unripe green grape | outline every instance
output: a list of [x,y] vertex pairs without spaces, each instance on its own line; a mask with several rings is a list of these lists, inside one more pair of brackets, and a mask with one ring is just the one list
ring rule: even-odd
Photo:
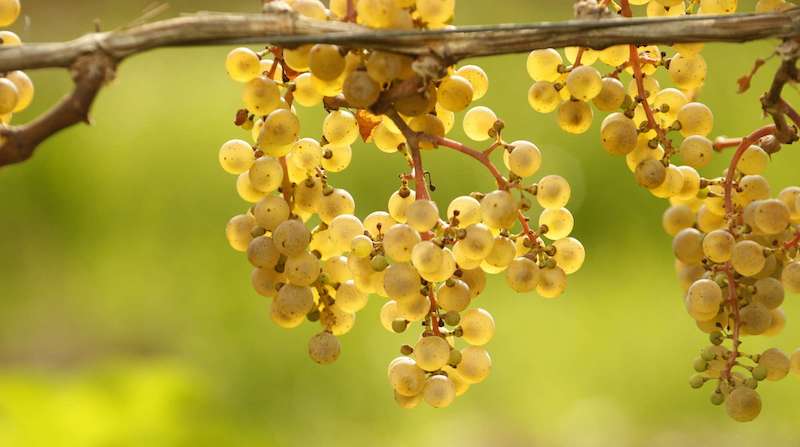
[[602,78],[600,72],[596,69],[588,65],[583,65],[573,69],[568,75],[566,79],[566,85],[573,97],[581,101],[587,102],[593,99],[599,94],[602,89]]
[[325,154],[321,160],[321,165],[326,171],[333,172],[342,172],[349,166],[352,160],[352,148],[348,145],[340,145],[328,144],[323,147]]
[[257,116],[265,116],[277,109],[280,103],[280,91],[278,85],[273,81],[263,76],[256,76],[246,83],[243,90],[242,99],[248,111]]
[[655,188],[653,188],[649,191],[655,196],[661,198],[667,198],[679,195],[684,187],[684,180],[682,171],[672,164],[671,164],[665,168],[665,178],[663,182]]
[[238,82],[248,82],[261,74],[261,69],[260,60],[257,54],[249,48],[242,47],[230,51],[226,58],[225,64],[226,70],[231,79]]
[[321,364],[329,364],[335,362],[339,357],[341,350],[341,346],[337,337],[326,331],[324,331],[315,335],[309,340],[308,349],[309,355],[314,362]]
[[555,49],[544,49],[540,50],[535,50],[530,53],[527,59],[527,72],[534,81],[543,81],[554,82],[559,78],[560,74],[558,70],[559,66],[562,65],[563,61],[560,54]]
[[244,252],[246,251],[253,237],[252,237],[251,233],[256,224],[255,220],[250,214],[243,214],[232,217],[226,227],[226,236],[229,243],[232,248],[237,251]]
[[791,293],[800,293],[800,262],[794,261],[786,264],[783,268],[781,275],[781,281],[785,289]]
[[300,132],[300,122],[298,118],[291,110],[285,109],[277,109],[269,114],[265,120],[258,139],[258,146],[270,155],[277,155],[272,152],[276,151],[285,153],[284,149],[294,143],[297,139]]
[[686,228],[676,234],[672,242],[673,252],[676,258],[687,264],[696,264],[701,262],[704,254],[702,246],[703,238],[703,234],[699,231],[693,228]]
[[654,97],[652,101],[652,108],[658,112],[656,116],[662,127],[668,128],[676,121],[679,110],[688,103],[688,99],[684,93],[677,89],[673,88],[667,88],[658,92]]
[[785,203],[777,199],[770,199],[759,202],[756,208],[754,217],[756,227],[760,230],[767,234],[778,234],[784,231],[790,225],[790,212]]
[[312,138],[304,138],[295,142],[292,148],[292,156],[291,160],[294,165],[304,170],[309,171],[313,170],[320,165],[322,157],[322,149],[318,141]]
[[538,147],[533,143],[523,140],[519,140],[509,144],[512,148],[511,151],[503,151],[503,160],[506,167],[517,176],[522,177],[529,177],[535,174],[540,169],[542,158],[541,153]]
[[237,177],[236,188],[238,195],[247,202],[251,203],[255,203],[259,201],[267,194],[255,189],[250,182],[249,175],[246,171]]
[[441,82],[438,89],[437,94],[438,101],[441,106],[446,109],[455,112],[459,112],[465,109],[469,106],[473,99],[474,92],[471,83],[466,79],[458,75],[455,75],[444,78]]
[[772,312],[762,304],[757,302],[755,302],[743,307],[740,311],[740,316],[743,333],[750,335],[759,335],[764,333],[770,328],[772,321]]
[[315,89],[312,80],[312,75],[307,72],[299,75],[294,79],[295,84],[294,97],[295,102],[305,107],[312,107],[317,105],[322,101],[323,95]]
[[472,224],[479,223],[482,218],[482,214],[480,202],[471,196],[458,196],[448,205],[447,212],[448,221],[452,222],[457,213],[457,228],[465,228]]
[[665,181],[667,174],[666,169],[661,161],[653,159],[647,159],[642,161],[636,166],[635,175],[635,179],[639,185],[648,189],[653,189],[659,186]]
[[474,346],[482,346],[488,343],[494,335],[495,331],[495,323],[493,318],[490,313],[483,309],[478,308],[476,309],[471,309],[464,313],[461,319],[460,326],[463,332],[462,338],[467,343]]
[[602,87],[599,94],[592,100],[594,105],[601,111],[610,112],[618,110],[623,104],[626,94],[624,86],[617,78],[607,77],[602,79]]
[[536,81],[530,88],[528,92],[528,102],[531,108],[537,112],[542,113],[549,113],[555,110],[561,104],[562,99],[558,91],[555,87],[553,83],[546,81]]
[[337,305],[336,304],[326,307],[321,313],[320,318],[320,322],[322,326],[336,336],[343,335],[351,331],[355,323],[355,313],[346,312]]
[[770,187],[768,182],[763,176],[757,175],[746,175],[740,179],[738,186],[740,187],[735,191],[733,199],[736,204],[743,207],[748,204],[754,201],[768,199],[770,195]]
[[737,169],[744,174],[749,175],[753,175],[762,174],[766,168],[769,162],[769,156],[761,147],[752,144],[742,155],[737,166]]
[[495,113],[489,108],[482,106],[471,108],[465,115],[463,121],[463,128],[467,136],[474,141],[484,141],[490,138],[489,132],[494,126],[498,119]]
[[571,196],[571,191],[569,183],[563,177],[556,175],[549,175],[544,177],[538,182],[537,193],[536,197],[540,206],[547,209],[557,209],[566,206]]
[[437,291],[437,302],[440,307],[446,311],[463,312],[469,306],[471,299],[470,288],[467,283],[461,280],[454,280],[454,281],[440,285]]
[[717,283],[708,279],[699,279],[692,284],[687,292],[685,300],[685,305],[688,312],[693,318],[699,321],[707,321],[716,317],[723,300],[721,288]]
[[356,108],[365,109],[373,105],[378,99],[381,92],[381,85],[375,81],[364,71],[357,70],[350,73],[346,78],[343,85],[342,90],[345,98],[350,105]]
[[681,134],[685,137],[696,135],[705,136],[709,134],[713,128],[714,119],[712,111],[704,104],[696,102],[690,102],[682,107],[678,112],[677,119],[681,124]]
[[422,240],[418,232],[406,224],[399,224],[392,227],[385,232],[383,243],[386,255],[396,262],[407,262],[411,260],[413,248]]
[[483,347],[475,346],[469,346],[461,349],[462,358],[461,362],[457,366],[456,370],[464,381],[470,384],[480,383],[488,377],[491,371],[492,362],[488,352]]
[[636,148],[638,140],[638,135],[637,128],[633,121],[620,113],[614,113],[607,116],[602,122],[600,132],[602,145],[607,151],[613,155],[626,155]]
[[337,216],[344,214],[353,214],[355,210],[355,203],[350,193],[343,189],[337,188],[327,195],[323,194],[317,205],[316,210],[321,220],[328,224]]
[[732,256],[735,240],[729,231],[720,229],[709,232],[703,239],[702,246],[704,255],[710,260],[716,263],[724,263],[730,260]]
[[284,328],[291,328],[299,326],[305,319],[306,314],[311,311],[314,305],[313,293],[309,287],[302,287],[289,284],[286,284],[281,287],[272,303],[271,310],[271,317],[275,323]]
[[483,222],[488,226],[495,229],[506,228],[510,228],[517,219],[518,203],[512,194],[507,191],[501,190],[497,190],[485,195],[481,201],[481,213]]
[[17,100],[16,105],[13,110],[13,112],[20,112],[28,108],[33,99],[34,93],[34,87],[33,83],[26,73],[20,70],[16,70],[6,74],[6,78],[13,83],[17,90]]
[[662,226],[666,233],[671,236],[675,236],[682,230],[691,227],[695,221],[695,215],[687,205],[677,205],[667,209],[662,216]]
[[437,371],[446,365],[449,358],[450,346],[444,339],[438,336],[428,336],[420,339],[414,347],[414,352],[415,358],[419,367],[426,371]]
[[253,213],[257,224],[268,231],[274,231],[278,226],[289,218],[290,212],[289,206],[283,198],[279,196],[267,196],[257,203],[254,208]]
[[753,276],[759,273],[764,267],[766,260],[761,245],[753,241],[748,240],[744,240],[736,243],[733,250],[730,262],[735,270],[740,274],[744,276]]
[[353,114],[344,110],[331,111],[323,122],[323,134],[330,144],[341,146],[347,146],[351,145],[357,140],[359,133],[358,124]]
[[494,242],[491,250],[484,260],[488,265],[498,269],[498,272],[506,269],[516,256],[516,248],[514,242],[508,238],[503,236],[494,237]]
[[585,258],[585,249],[581,242],[576,239],[571,237],[567,237],[554,242],[553,245],[556,249],[556,253],[553,257],[556,262],[558,267],[562,269],[567,275],[577,272],[583,265]]
[[331,81],[339,77],[345,69],[345,58],[341,53],[339,47],[335,45],[323,44],[317,44],[312,46],[309,52],[309,69],[313,76],[326,81]]
[[389,266],[385,271],[383,285],[389,297],[398,301],[409,300],[419,295],[420,283],[420,277],[417,271],[408,263],[396,263]]
[[400,318],[412,322],[419,322],[424,320],[427,316],[431,308],[431,303],[428,297],[418,293],[411,298],[403,299],[398,301],[398,313]]
[[416,363],[413,359],[406,357],[402,357],[391,361],[389,371],[389,379],[392,386],[397,393],[403,396],[415,396],[421,393],[425,385],[426,377],[424,371],[418,367]]
[[273,157],[263,156],[255,160],[255,161],[249,169],[249,181],[253,188],[262,192],[267,193],[274,191],[280,186],[283,180],[283,170],[279,161]]
[[536,289],[537,293],[544,298],[548,298],[549,299],[558,297],[563,293],[567,285],[567,280],[565,272],[560,267],[555,267],[553,268],[547,268],[540,270],[539,279]]
[[541,214],[539,218],[539,225],[547,226],[548,230],[544,235],[549,239],[554,240],[562,239],[570,235],[574,225],[574,219],[570,211],[566,208],[561,208],[557,209],[545,209]]
[[473,89],[473,100],[481,99],[487,93],[489,86],[489,80],[487,75],[483,69],[476,65],[466,65],[456,70],[456,74],[466,79],[471,85]]
[[254,268],[251,274],[251,283],[255,291],[259,294],[266,297],[276,297],[278,292],[277,285],[285,282],[285,278],[283,274],[275,271],[274,268]]
[[226,172],[237,175],[245,172],[250,169],[255,160],[253,148],[248,143],[242,140],[230,140],[221,146],[218,156],[220,164]]
[[705,80],[707,72],[707,65],[703,56],[699,54],[689,57],[678,54],[671,59],[668,71],[673,82],[680,88],[686,90],[691,90],[696,89],[702,86]]
[[525,257],[515,258],[506,270],[506,280],[509,286],[515,291],[519,293],[524,293],[529,292],[535,289],[539,282],[540,270],[537,264],[533,261]]
[[791,367],[790,359],[785,353],[780,350],[775,348],[771,348],[763,352],[759,357],[758,365],[766,367],[767,371],[767,380],[774,381],[779,381],[787,376]]
[[591,108],[586,102],[578,101],[565,101],[558,109],[557,122],[561,129],[572,134],[581,134],[587,131],[591,125],[593,117],[593,112]]
[[441,24],[446,22],[453,17],[455,6],[455,0],[416,0],[416,10],[422,20],[427,23],[432,24]]

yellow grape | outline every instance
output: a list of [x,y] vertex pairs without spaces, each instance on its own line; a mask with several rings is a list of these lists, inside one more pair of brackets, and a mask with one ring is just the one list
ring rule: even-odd
[[567,101],[560,105],[558,109],[557,122],[561,129],[569,133],[576,134],[581,134],[587,131],[592,124],[593,112],[590,106],[585,102],[574,100],[576,101]]

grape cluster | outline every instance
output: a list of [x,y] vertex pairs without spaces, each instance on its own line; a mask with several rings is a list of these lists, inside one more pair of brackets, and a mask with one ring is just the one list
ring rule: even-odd
[[[25,110],[31,104],[34,94],[34,84],[24,71],[16,70],[3,74],[0,78],[0,123],[6,126],[10,124],[13,114]],[[0,27],[12,25],[18,19],[21,9],[20,0],[0,0]],[[12,31],[2,30],[0,34],[0,47],[18,46],[22,43],[20,37]]]
[[[523,140],[508,142],[502,137],[504,124],[490,108],[472,105],[487,93],[490,80],[480,67],[471,65],[431,68],[430,61],[385,52],[318,44],[289,48],[270,46],[260,52],[237,47],[227,55],[226,66],[230,78],[243,84],[243,109],[236,114],[236,125],[250,133],[248,138],[228,141],[219,150],[219,161],[225,171],[237,176],[236,188],[241,198],[253,205],[229,221],[226,234],[231,247],[246,254],[253,267],[252,282],[257,293],[272,298],[271,317],[278,326],[292,329],[306,320],[319,322],[322,330],[310,339],[307,352],[316,363],[332,363],[340,356],[340,337],[352,329],[356,313],[367,305],[370,294],[386,298],[379,315],[386,330],[402,334],[415,324],[422,328],[413,344],[403,345],[387,371],[397,404],[410,409],[423,400],[434,407],[446,407],[471,386],[488,377],[492,362],[486,347],[496,331],[494,318],[487,310],[471,305],[484,291],[487,274],[504,274],[508,285],[518,293],[536,292],[544,298],[557,298],[566,288],[568,275],[578,271],[586,257],[583,245],[570,235],[575,221],[566,206],[572,194],[567,180],[554,174],[530,181],[538,173],[543,155],[534,143]],[[353,21],[374,29],[446,28],[453,15],[454,0],[332,0],[329,9],[317,0],[272,1],[269,7],[284,7],[310,19]],[[341,172],[351,163],[353,145],[359,138],[407,161],[411,171],[400,175],[397,188],[387,200],[386,208],[357,218],[352,194],[333,185],[329,174]],[[422,162],[422,153],[438,148],[460,152],[480,162],[492,175],[496,188],[456,197],[443,209],[433,200]],[[296,106],[323,106],[327,112],[319,138],[302,137]],[[446,137],[463,110],[463,130],[471,140],[490,144],[482,152]],[[501,152],[505,175],[491,160]],[[540,210],[536,226],[525,215]]]
[[[768,127],[742,139],[710,141],[715,117],[709,107],[695,100],[707,76],[707,65],[701,53],[704,44],[673,44],[670,54],[655,46],[618,45],[599,50],[587,48],[566,48],[563,55],[554,49],[536,50],[529,54],[526,69],[535,82],[529,91],[529,105],[540,113],[556,112],[558,125],[566,132],[580,134],[590,129],[595,109],[608,113],[600,125],[601,146],[612,155],[623,156],[637,183],[658,198],[668,199],[671,205],[663,215],[663,228],[673,239],[677,272],[685,291],[685,308],[701,330],[709,334],[710,344],[693,363],[698,374],[689,381],[694,389],[714,381],[711,403],[725,406],[729,415],[737,421],[752,421],[761,411],[761,401],[756,389],[761,380],[781,380],[792,370],[800,376],[800,350],[791,359],[775,347],[760,354],[745,354],[741,349],[741,336],[779,335],[787,320],[781,308],[785,292],[800,293],[800,265],[797,248],[800,241],[800,186],[787,187],[773,198],[769,184],[762,174],[780,145]],[[629,18],[632,14],[631,5],[646,5],[647,17],[693,14],[728,14],[736,11],[737,0],[703,0],[686,5],[682,0],[623,0],[618,11]],[[728,169],[717,177],[705,178],[697,171],[708,165],[715,151],[734,146],[738,148]],[[761,0],[756,8],[761,12],[778,10],[791,6],[782,1]],[[662,87],[654,76],[663,70],[674,86]],[[606,76],[594,67],[596,60],[608,67]],[[619,79],[626,73],[631,76],[627,86]]]

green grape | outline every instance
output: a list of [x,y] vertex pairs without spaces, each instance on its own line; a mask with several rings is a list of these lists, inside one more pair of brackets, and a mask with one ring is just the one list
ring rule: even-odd
[[447,212],[448,221],[453,222],[455,217],[457,219],[457,223],[455,226],[459,228],[465,228],[481,221],[482,215],[480,203],[474,198],[470,196],[458,196],[448,205]]
[[776,348],[772,348],[763,352],[759,357],[758,365],[766,367],[767,371],[767,375],[766,379],[772,381],[779,381],[786,377],[790,371],[791,365],[789,357],[783,352]]
[[359,131],[357,122],[353,114],[347,111],[340,110],[330,112],[323,122],[323,134],[330,144],[341,146],[348,146],[353,144],[358,137]]
[[307,72],[299,75],[294,79],[295,84],[294,97],[295,102],[305,107],[313,107],[321,103],[323,96],[321,93],[316,90],[312,82],[312,75]]
[[517,176],[522,177],[529,177],[535,174],[540,169],[542,158],[541,153],[538,147],[534,144],[530,142],[522,140],[518,140],[510,144],[512,150],[503,152],[503,160],[506,167]]
[[636,166],[635,173],[635,179],[639,185],[648,189],[653,189],[659,186],[665,181],[667,174],[666,168],[664,166],[661,161],[653,159],[645,159]]
[[322,149],[319,143],[312,138],[304,138],[295,142],[292,148],[292,156],[291,160],[295,166],[306,171],[311,171],[320,165],[322,157]]
[[638,140],[638,135],[637,128],[633,121],[620,113],[614,113],[609,115],[603,120],[600,131],[602,144],[605,149],[613,155],[626,155],[636,148]]
[[661,198],[667,198],[679,195],[683,189],[684,181],[682,171],[673,165],[671,164],[665,168],[665,180],[655,188],[650,189],[650,192],[655,196]]
[[275,323],[284,328],[293,328],[298,326],[305,320],[306,314],[311,311],[314,305],[313,293],[309,287],[302,287],[289,284],[286,284],[281,287],[272,303],[271,310],[271,317]]
[[285,281],[283,274],[277,272],[272,268],[256,268],[252,270],[251,278],[251,282],[254,289],[260,295],[267,297],[273,297],[277,296],[278,290],[278,284],[284,283]]
[[553,257],[556,262],[558,267],[562,269],[567,275],[577,272],[583,265],[585,258],[585,249],[581,242],[576,239],[571,237],[567,237],[554,242],[553,245],[556,249],[556,253]]
[[584,133],[590,128],[593,117],[593,112],[590,106],[585,102],[577,101],[567,101],[560,105],[558,111],[557,122],[561,129],[572,134],[580,134]]
[[271,237],[265,236],[260,236],[251,240],[248,246],[247,251],[248,259],[253,266],[260,268],[271,268],[276,265],[280,257],[280,253],[275,246]]
[[345,252],[350,250],[352,240],[357,236],[364,234],[364,227],[361,221],[356,217],[350,214],[343,214],[336,217],[330,222],[329,227],[331,240],[338,251]]
[[790,212],[785,203],[777,199],[770,199],[757,202],[757,206],[755,207],[754,222],[756,228],[766,234],[774,235],[783,232],[790,225]]
[[336,45],[322,44],[317,44],[312,46],[309,52],[309,69],[313,76],[321,80],[328,81],[334,80],[340,76],[345,68],[345,59]]
[[471,85],[473,89],[473,100],[481,99],[488,92],[489,84],[489,80],[487,75],[483,69],[476,65],[466,65],[456,70],[456,74],[467,80]]
[[484,260],[485,263],[497,270],[498,273],[506,269],[514,259],[516,256],[516,248],[514,242],[508,238],[503,236],[499,236],[494,239],[491,251],[487,255]]
[[408,299],[398,300],[398,312],[400,317],[405,320],[412,322],[419,322],[424,320],[430,311],[431,305],[430,301],[427,296],[417,293],[417,294]]
[[563,177],[556,175],[549,175],[542,178],[538,183],[536,196],[538,202],[543,208],[550,209],[556,209],[563,208],[568,202],[571,195],[571,191],[569,183]]
[[487,140],[491,138],[490,133],[498,120],[496,114],[489,108],[482,106],[471,108],[465,115],[463,121],[463,128],[467,136],[471,139],[478,142]]
[[470,288],[467,283],[461,280],[454,280],[451,282],[441,284],[437,291],[437,302],[441,308],[446,311],[461,312],[465,310],[469,306],[471,299]]
[[756,242],[748,240],[744,240],[736,243],[733,249],[731,257],[731,263],[734,269],[740,274],[744,276],[753,276],[759,273],[764,267],[766,260],[763,252],[763,248]]
[[527,59],[527,72],[534,81],[543,81],[554,82],[560,77],[559,68],[563,63],[561,56],[555,49],[544,49],[542,50],[535,50],[530,53]]
[[536,289],[537,293],[544,298],[552,299],[561,295],[566,288],[567,280],[565,272],[560,267],[555,267],[551,269],[547,268],[540,270],[539,279]]
[[352,71],[346,78],[342,87],[343,94],[349,105],[356,108],[366,109],[373,105],[379,98],[381,91],[381,86],[375,81],[364,71]]
[[442,375],[433,375],[427,379],[423,392],[423,397],[426,403],[435,408],[443,408],[447,407],[452,403],[456,396],[456,385],[449,377]]
[[473,99],[474,94],[472,84],[466,79],[457,75],[452,75],[442,80],[439,86],[437,94],[438,102],[444,109],[454,112],[459,112],[465,109],[469,106]]
[[524,257],[519,257],[513,260],[506,271],[506,280],[509,286],[515,291],[519,293],[525,293],[536,289],[540,278],[540,270],[537,264],[533,261]]
[[355,210],[355,203],[353,198],[350,193],[343,189],[336,188],[328,195],[323,194],[317,205],[316,210],[321,220],[328,224],[336,217],[343,214],[353,214]]
[[560,240],[570,235],[574,225],[574,218],[568,209],[564,208],[560,208],[558,209],[545,209],[541,214],[539,218],[539,226],[547,226],[547,232],[543,235],[552,240]]
[[733,419],[739,422],[748,422],[754,420],[760,414],[762,405],[760,395],[754,390],[745,386],[737,386],[727,397],[725,401],[726,409],[727,414]]
[[257,76],[246,82],[243,90],[242,99],[248,111],[257,116],[266,116],[278,108],[281,100],[279,86],[273,81],[263,76]]
[[242,199],[250,203],[255,203],[261,200],[265,195],[265,193],[255,189],[250,182],[249,178],[249,174],[246,172],[241,174],[237,177],[236,186],[237,192]]
[[420,277],[417,271],[409,263],[396,263],[389,266],[385,271],[383,285],[389,297],[398,301],[409,300],[419,295],[420,285]]
[[13,112],[20,112],[28,108],[33,99],[34,93],[34,87],[33,83],[26,73],[18,69],[7,74],[5,77],[15,85],[18,95],[16,105],[13,110]]
[[[228,53],[225,63],[226,70],[231,79],[238,82],[246,83],[261,75],[261,69],[260,58],[255,52],[248,48],[236,48]],[[0,10],[0,21],[2,21],[2,10]]]
[[678,112],[677,119],[681,125],[681,134],[685,137],[696,135],[705,136],[709,134],[713,128],[714,117],[710,109],[704,104],[696,102],[690,102],[683,106]]
[[745,334],[754,335],[761,335],[769,329],[772,323],[772,312],[762,304],[757,302],[755,302],[746,306],[740,310],[740,317],[742,325],[742,329]]
[[616,46],[611,46],[599,51],[598,57],[601,62],[612,67],[618,67],[628,62],[630,54],[629,45],[614,45]]
[[323,147],[325,154],[321,161],[322,167],[329,172],[342,172],[349,166],[352,160],[352,147],[349,145],[340,145],[328,144]]
[[707,321],[716,317],[723,299],[722,294],[722,290],[716,282],[706,279],[699,279],[690,286],[687,293],[685,301],[686,309],[693,318],[699,321]]
[[708,233],[703,239],[702,246],[704,255],[710,260],[716,263],[724,263],[729,261],[732,257],[735,240],[728,230],[717,229]]
[[255,160],[249,170],[249,180],[251,185],[257,190],[266,193],[274,191],[280,186],[283,180],[283,170],[279,161],[273,157],[263,156]]
[[497,190],[485,195],[481,201],[481,213],[483,222],[488,226],[495,229],[510,228],[516,220],[519,206],[518,202],[510,192],[502,190]]
[[596,69],[588,65],[583,65],[573,69],[568,75],[566,79],[566,85],[573,97],[583,102],[587,102],[595,98],[599,94],[602,89],[602,78],[600,72]]
[[323,331],[313,336],[309,341],[308,349],[309,355],[314,362],[321,364],[329,364],[335,362],[339,357],[341,350],[341,346],[337,337],[326,331]]
[[421,338],[414,347],[414,352],[415,358],[419,367],[426,371],[435,371],[439,370],[446,365],[449,358],[450,346],[443,338],[436,336],[427,336]]
[[294,219],[290,219],[282,222],[273,230],[273,240],[278,250],[283,254],[289,256],[295,256],[304,252],[307,248],[311,239],[310,233],[306,226],[300,220]]
[[672,241],[673,252],[676,258],[687,264],[696,264],[701,262],[704,254],[702,246],[703,242],[703,234],[699,231],[693,228],[685,228],[676,234]]
[[416,9],[418,14],[423,21],[430,24],[441,24],[445,23],[453,17],[455,6],[455,0],[416,0]]
[[561,104],[562,100],[558,90],[557,91],[553,83],[546,81],[536,81],[530,88],[528,92],[528,101],[531,108],[540,113],[549,113],[555,110]]
[[607,77],[602,79],[602,87],[598,95],[592,100],[594,105],[601,111],[610,112],[619,110],[623,103],[626,95],[625,89],[623,85],[617,78]]
[[668,72],[673,82],[680,88],[684,90],[693,90],[701,87],[705,81],[707,70],[707,65],[703,56],[699,54],[689,57],[677,53],[670,61]]
[[395,320],[399,317],[398,310],[397,301],[391,300],[385,303],[381,308],[379,316],[381,323],[386,330],[393,333],[394,331],[392,325]]
[[377,211],[372,213],[371,213],[365,218],[363,222],[365,229],[373,238],[377,238],[379,234],[384,234],[392,227],[397,224],[387,212],[381,211]]
[[689,207],[685,205],[677,205],[669,208],[665,211],[662,217],[662,226],[667,234],[671,236],[675,236],[682,230],[693,226],[695,222],[695,215]]
[[658,92],[654,97],[652,101],[652,107],[657,113],[657,118],[661,126],[667,128],[671,126],[677,119],[678,113],[682,107],[688,103],[688,99],[684,93],[677,89],[673,88],[667,88]]
[[419,233],[411,227],[405,224],[399,224],[391,227],[385,233],[383,244],[386,255],[396,262],[406,262],[411,261],[413,249],[421,240]]
[[255,161],[254,153],[252,148],[247,142],[240,140],[231,140],[222,145],[219,152],[218,158],[221,166],[226,172],[237,175],[248,171]]
[[786,290],[792,293],[800,293],[800,262],[794,261],[786,264],[783,268],[781,275],[781,282]]
[[482,346],[488,343],[494,335],[495,331],[495,323],[493,318],[490,313],[483,309],[478,308],[476,309],[471,309],[464,313],[461,319],[460,326],[463,332],[462,338],[467,343],[474,346]]
[[456,370],[464,381],[470,384],[480,383],[488,377],[491,371],[491,358],[488,353],[483,347],[475,346],[469,346],[461,349],[462,360],[457,366]]
[[430,241],[422,241],[414,246],[412,250],[411,261],[413,266],[420,272],[433,272],[440,268],[443,261],[443,250],[437,245]]
[[290,212],[289,206],[283,198],[279,196],[267,196],[257,203],[254,208],[253,213],[257,224],[268,231],[274,231],[278,226],[289,218]]
[[232,217],[226,227],[226,236],[229,243],[232,248],[237,251],[244,252],[247,250],[252,238],[251,233],[256,224],[255,220],[251,215],[243,214]]
[[756,281],[754,285],[755,291],[753,296],[756,301],[762,304],[769,309],[776,309],[784,303],[784,288],[780,281],[772,277],[766,277]]

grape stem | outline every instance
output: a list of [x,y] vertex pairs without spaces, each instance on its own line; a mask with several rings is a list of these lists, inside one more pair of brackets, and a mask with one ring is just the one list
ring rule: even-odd
[[439,328],[438,307],[433,286],[430,282],[428,286],[429,291],[428,295],[430,302],[431,307],[430,308],[429,313],[431,328],[432,332],[437,336],[441,336]]
[[283,172],[283,178],[281,190],[283,196],[286,203],[290,205],[290,209],[292,209],[293,195],[292,190],[291,192],[292,186],[289,177],[288,167],[286,157],[282,155],[279,159]]
[[472,158],[484,165],[494,178],[499,188],[507,191],[511,186],[507,179],[502,175],[492,161],[491,161],[487,152],[498,146],[495,143],[489,150],[483,152],[470,148],[459,142],[443,137],[426,134],[420,134],[419,137],[427,139],[436,145],[446,147],[455,150]]
[[738,146],[742,143],[742,138],[728,138],[720,137],[715,140],[713,147],[714,151],[720,152],[724,149]]
[[388,109],[385,113],[395,124],[401,132],[406,140],[407,146],[411,156],[416,193],[416,200],[431,200],[424,177],[424,169],[419,144],[419,135],[411,129],[398,113],[393,109]]

